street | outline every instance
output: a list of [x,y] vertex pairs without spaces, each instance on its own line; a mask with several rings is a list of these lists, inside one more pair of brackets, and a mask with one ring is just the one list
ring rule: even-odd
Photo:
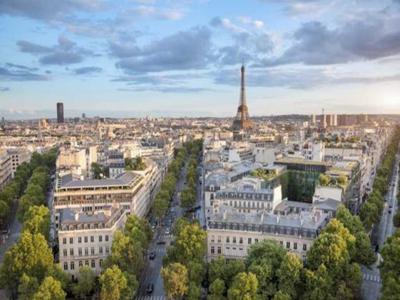
[[[398,204],[397,201],[397,196],[399,176],[399,166],[400,156],[398,153],[396,156],[394,168],[389,185],[388,193],[385,196],[385,203],[384,208],[380,222],[374,230],[377,235],[376,239],[380,249],[381,249],[386,239],[394,233],[393,217],[396,213]],[[374,300],[379,299],[381,286],[381,282],[379,270],[379,263],[381,258],[378,252],[378,258],[376,263],[369,268],[362,266],[363,280],[361,291],[362,299],[365,300]]]
[[[148,253],[154,252],[156,257],[152,260],[147,258],[145,269],[143,272],[139,289],[136,299],[159,300],[166,299],[163,286],[163,281],[160,273],[162,266],[162,261],[168,247],[173,239],[171,233],[175,220],[183,215],[183,210],[180,206],[180,200],[178,195],[183,189],[185,185],[187,168],[188,164],[187,161],[181,173],[178,182],[177,182],[172,204],[166,215],[161,222],[163,226],[157,226],[156,231],[154,234],[154,238],[149,247]],[[153,289],[152,293],[147,292],[147,287],[152,284],[153,285]]]

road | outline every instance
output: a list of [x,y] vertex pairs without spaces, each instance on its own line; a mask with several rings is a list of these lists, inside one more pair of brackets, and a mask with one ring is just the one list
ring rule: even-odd
[[[188,166],[187,161],[180,174],[179,180],[178,180],[173,198],[173,204],[166,215],[161,222],[164,226],[159,226],[156,230],[153,240],[150,245],[148,251],[149,253],[154,252],[156,257],[153,260],[147,259],[146,265],[142,276],[137,298],[135,299],[160,300],[167,299],[164,293],[163,282],[160,272],[162,267],[162,260],[168,247],[173,239],[173,236],[167,232],[172,230],[175,220],[183,215],[183,210],[180,206],[179,194],[185,186],[187,168]],[[154,289],[150,296],[147,294],[146,290],[149,284],[153,284]],[[166,243],[160,244],[161,241]]]
[[[400,156],[398,152],[396,156],[394,168],[391,178],[388,192],[385,196],[385,205],[380,222],[375,230],[377,234],[377,239],[376,239],[380,249],[381,249],[386,239],[394,233],[393,218],[398,207],[397,198],[399,175],[399,166]],[[363,276],[363,282],[361,291],[362,299],[365,300],[375,300],[380,298],[381,280],[378,265],[379,267],[380,256],[378,252],[378,260],[374,265],[369,268],[362,266]]]

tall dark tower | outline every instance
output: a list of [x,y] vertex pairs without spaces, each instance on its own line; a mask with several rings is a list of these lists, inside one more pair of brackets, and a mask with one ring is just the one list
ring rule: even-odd
[[64,112],[63,103],[59,102],[57,104],[57,123],[64,123]]
[[241,81],[240,100],[239,105],[237,110],[237,114],[232,127],[233,130],[236,135],[240,133],[241,132],[246,131],[252,128],[252,121],[250,120],[247,103],[245,89],[245,68],[242,64],[241,71]]

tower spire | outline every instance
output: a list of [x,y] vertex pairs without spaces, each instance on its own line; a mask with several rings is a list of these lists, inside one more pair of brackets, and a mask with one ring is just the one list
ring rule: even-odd
[[241,79],[240,96],[239,105],[237,111],[236,117],[233,123],[233,130],[236,131],[240,131],[244,130],[249,129],[252,127],[252,123],[249,116],[246,97],[245,82],[245,68],[244,63],[241,67]]

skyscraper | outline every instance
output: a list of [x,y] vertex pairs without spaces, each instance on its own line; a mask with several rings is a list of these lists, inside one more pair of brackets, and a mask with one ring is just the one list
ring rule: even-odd
[[62,102],[58,102],[57,105],[57,123],[64,123],[64,111],[63,104]]
[[245,68],[242,64],[241,71],[241,81],[240,100],[239,105],[237,110],[237,114],[232,126],[234,133],[238,133],[241,131],[245,131],[252,128],[252,121],[250,120],[247,103],[245,91]]

